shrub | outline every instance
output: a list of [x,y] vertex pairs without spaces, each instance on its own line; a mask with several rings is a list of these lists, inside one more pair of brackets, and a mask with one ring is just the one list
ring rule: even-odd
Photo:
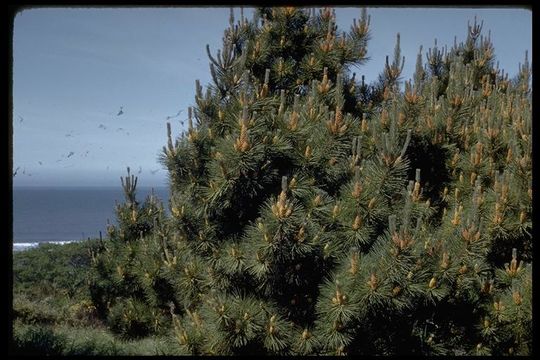
[[52,327],[48,326],[29,325],[14,326],[14,353],[18,355],[61,355],[65,344],[66,338],[55,333]]
[[136,300],[128,299],[119,302],[112,307],[108,316],[107,323],[112,332],[119,335],[125,339],[133,339],[145,337],[156,331],[161,321],[160,316],[156,314],[155,310],[149,310],[145,304]]

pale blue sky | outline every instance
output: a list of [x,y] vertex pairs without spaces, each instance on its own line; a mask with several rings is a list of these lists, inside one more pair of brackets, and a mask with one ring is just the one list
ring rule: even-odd
[[[166,186],[166,174],[156,158],[166,141],[165,118],[183,112],[171,121],[176,135],[182,128],[180,121],[187,117],[187,107],[194,104],[194,79],[200,79],[203,85],[210,81],[205,45],[209,43],[213,52],[221,46],[221,38],[228,23],[229,9],[220,7],[203,8],[45,8],[25,10],[15,18],[13,45],[13,169],[19,168],[13,185],[49,186],[54,185],[84,186],[118,185],[127,165],[140,177],[139,184],[146,186]],[[420,44],[427,50],[437,37],[439,45],[451,45],[456,35],[459,42],[466,37],[467,21],[472,22],[475,15],[484,22],[484,35],[490,30],[500,68],[514,76],[528,49],[531,60],[532,38],[532,13],[526,9],[498,8],[367,8],[371,18],[372,37],[368,45],[370,60],[363,67],[354,69],[358,76],[365,75],[368,81],[374,80],[382,69],[386,55],[392,56],[397,32],[401,32],[401,47],[406,59],[403,79],[411,78]],[[359,8],[336,8],[338,27],[348,31],[353,18],[360,16]],[[245,15],[251,19],[252,9],[245,9]],[[123,115],[115,116],[123,105]]]

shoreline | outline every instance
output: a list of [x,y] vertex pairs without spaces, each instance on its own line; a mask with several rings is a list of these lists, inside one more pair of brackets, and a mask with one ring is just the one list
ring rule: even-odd
[[87,241],[86,239],[83,239],[79,240],[75,240],[53,241],[31,242],[26,242],[12,243],[12,249],[14,252],[18,251],[22,251],[35,248],[41,246],[39,245],[46,244],[63,245],[71,243]]

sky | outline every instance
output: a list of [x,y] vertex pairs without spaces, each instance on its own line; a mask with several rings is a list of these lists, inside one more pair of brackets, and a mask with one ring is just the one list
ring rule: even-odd
[[[55,8],[27,9],[17,14],[14,22],[12,79],[13,83],[13,170],[18,172],[13,178],[13,186],[120,186],[119,176],[125,175],[127,165],[137,177],[141,186],[167,186],[167,173],[157,159],[162,147],[166,142],[166,122],[171,121],[173,134],[180,134],[186,124],[187,108],[194,104],[194,80],[199,79],[203,85],[211,82],[205,47],[208,43],[213,54],[221,47],[223,31],[228,25],[229,7],[83,8]],[[499,66],[512,76],[516,74],[527,50],[531,61],[532,37],[532,12],[526,9],[514,8],[380,8],[367,8],[371,19],[371,39],[368,44],[369,61],[361,67],[353,69],[358,78],[363,74],[368,82],[375,80],[382,69],[385,57],[393,54],[397,32],[401,37],[401,49],[405,57],[404,80],[411,78],[420,44],[427,51],[437,37],[438,45],[453,45],[455,35],[460,42],[466,38],[468,21],[483,20],[483,34],[490,32]],[[348,30],[354,18],[360,17],[360,8],[336,7],[337,24],[341,30]],[[246,8],[243,14],[250,19],[254,9]],[[239,7],[234,12],[239,17]]]

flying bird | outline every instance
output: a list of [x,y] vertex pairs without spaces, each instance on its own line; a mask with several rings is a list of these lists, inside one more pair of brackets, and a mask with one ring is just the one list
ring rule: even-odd
[[117,116],[119,116],[123,114],[124,113],[123,110],[123,106],[121,106],[119,112],[118,111]]
[[176,115],[172,116],[167,116],[166,119],[167,120],[180,116],[180,115],[182,111],[183,110],[179,110]]
[[142,169],[141,165],[138,170],[138,174],[141,174],[142,170]]
[[32,174],[31,173],[27,173],[25,168],[23,168],[23,172],[22,173],[23,175],[32,176]]
[[17,173],[20,168],[21,167],[17,167],[13,173],[13,177],[14,177],[18,174]]
[[123,132],[127,135],[131,134],[123,128],[120,127],[116,129],[117,133],[119,131]]
[[38,161],[39,165],[43,165],[41,161]]
[[75,153],[72,151],[71,150],[67,156],[67,158],[68,158],[74,155]]
[[106,126],[102,124],[101,124],[97,127],[105,130],[106,128]]
[[19,115],[18,117],[19,119],[19,123],[21,123],[25,120],[24,119],[23,117]]

